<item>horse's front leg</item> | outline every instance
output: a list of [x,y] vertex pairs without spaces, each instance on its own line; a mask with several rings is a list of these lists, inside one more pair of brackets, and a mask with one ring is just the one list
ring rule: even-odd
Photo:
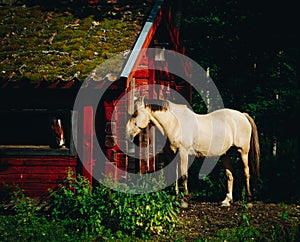
[[187,197],[189,195],[188,188],[188,153],[185,149],[181,149],[180,152],[180,164],[181,176],[183,180],[184,189],[184,193]]
[[177,195],[179,195],[178,178],[179,178],[178,175],[178,168],[179,164],[177,162],[176,167],[176,172],[175,170],[176,174],[175,189],[176,196]]
[[222,159],[223,166],[224,165],[227,178],[227,193],[225,199],[221,202],[222,206],[230,206],[230,202],[232,202],[233,198],[233,180],[234,180],[232,172],[233,170],[231,160],[229,156],[224,155],[221,159]]

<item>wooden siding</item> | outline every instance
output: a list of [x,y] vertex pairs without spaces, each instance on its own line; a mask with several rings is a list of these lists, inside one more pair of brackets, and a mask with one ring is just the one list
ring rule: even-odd
[[39,197],[48,195],[49,191],[48,189],[53,189],[66,178],[67,174],[67,170],[70,169],[75,172],[77,162],[76,157],[72,156],[50,156],[46,157],[33,156],[29,157],[10,157],[0,158],[0,186],[8,185],[13,187],[17,185],[22,189],[24,189],[26,195],[33,197]]

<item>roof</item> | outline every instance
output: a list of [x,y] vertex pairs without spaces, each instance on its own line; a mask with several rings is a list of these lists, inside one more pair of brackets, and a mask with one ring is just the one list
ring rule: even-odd
[[131,0],[126,2],[122,1],[101,1],[101,5],[93,6],[84,5],[80,6],[66,5],[54,7],[50,5],[32,6],[21,5],[1,6],[0,25],[1,48],[0,53],[0,88],[11,86],[15,88],[28,86],[39,87],[58,87],[65,88],[77,86],[78,82],[84,81],[94,68],[117,54],[124,53],[132,48],[152,7],[152,1]]

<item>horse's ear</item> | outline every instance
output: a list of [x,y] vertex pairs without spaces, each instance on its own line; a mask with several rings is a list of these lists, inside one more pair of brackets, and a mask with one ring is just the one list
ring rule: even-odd
[[136,108],[137,109],[144,108],[145,107],[144,100],[145,96],[143,95],[144,96],[140,96],[136,102],[135,104]]
[[141,106],[145,107],[144,101],[145,97],[145,96],[144,94],[141,98]]

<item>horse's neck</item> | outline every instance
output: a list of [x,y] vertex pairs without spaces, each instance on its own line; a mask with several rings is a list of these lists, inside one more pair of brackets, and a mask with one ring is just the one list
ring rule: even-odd
[[174,131],[178,129],[178,122],[175,116],[171,112],[167,111],[152,111],[151,113],[152,117],[153,117],[157,120],[164,130],[169,139],[172,140],[173,134],[174,136]]

